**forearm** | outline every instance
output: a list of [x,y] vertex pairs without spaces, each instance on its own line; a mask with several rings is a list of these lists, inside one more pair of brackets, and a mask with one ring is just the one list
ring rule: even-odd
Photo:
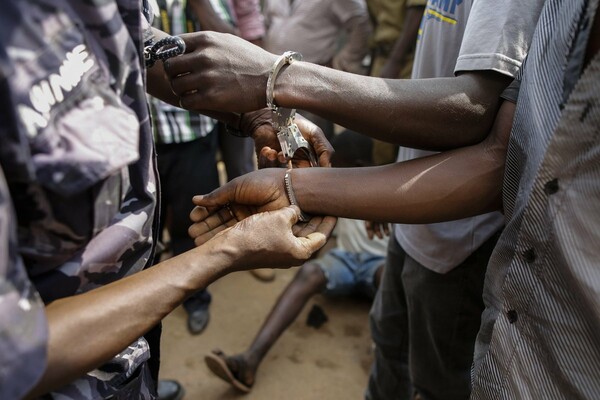
[[488,138],[479,144],[401,163],[369,168],[335,169],[314,168],[293,171],[292,182],[297,201],[302,210],[309,213],[378,221],[405,223],[429,223],[460,219],[501,209],[501,192],[506,154],[515,105],[505,102]]
[[[299,205],[303,211],[310,213],[376,221],[383,221],[397,223],[427,223],[440,222],[464,218],[499,209],[499,205],[502,171],[493,164],[489,164],[476,158],[463,158],[460,150],[434,156],[419,160],[368,168],[295,171],[293,176],[294,186]],[[474,169],[469,161],[478,161],[478,168]]]
[[146,270],[89,292],[55,301],[47,306],[49,329],[48,362],[45,374],[29,396],[35,397],[69,382],[109,360],[145,333],[175,308],[189,295],[200,288],[204,288],[214,280],[224,274],[224,267],[231,262],[224,251],[214,251],[211,243],[175,257]]
[[347,24],[347,35],[344,45],[336,55],[333,66],[341,70],[356,73],[364,73],[362,70],[362,62],[368,51],[368,44],[369,38],[372,32],[372,27],[367,15],[352,18]]
[[[316,214],[333,215],[341,217],[398,223],[415,223],[419,224],[448,221],[477,215],[499,209],[501,181],[502,173],[493,167],[481,163],[479,168],[475,169],[464,163],[467,159],[461,159],[460,153],[454,154],[432,156],[422,160],[376,167],[351,170],[333,168],[330,172],[320,169],[309,174],[299,170],[294,173],[294,188],[300,206],[303,211]],[[324,182],[336,182],[335,186]]]
[[409,147],[437,150],[459,147],[479,142],[485,138],[492,124],[499,102],[499,95],[511,79],[494,72],[467,73],[457,77],[413,80],[392,80],[353,75],[307,63],[297,62],[284,69],[278,78],[275,87],[275,98],[278,105],[306,110],[315,113],[346,127],[369,135],[375,138]]
[[240,34],[239,30],[222,19],[213,8],[209,0],[192,0],[190,3],[194,12],[200,23],[201,29],[233,34],[237,36]]
[[389,57],[383,69],[384,77],[391,78],[397,78],[403,65],[406,61],[407,56],[411,54],[411,50],[414,49],[418,34],[420,23],[424,10],[424,6],[416,6],[406,8],[406,14],[403,25],[402,33],[395,42]]

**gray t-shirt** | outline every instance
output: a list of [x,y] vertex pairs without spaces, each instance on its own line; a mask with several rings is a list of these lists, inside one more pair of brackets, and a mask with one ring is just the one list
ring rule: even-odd
[[[447,2],[429,0],[421,25],[414,62],[412,78],[417,79],[440,77],[452,77],[457,72],[484,70],[493,70],[514,78],[525,56],[544,0],[533,0],[525,2],[510,0],[491,2],[472,0],[454,0]],[[503,225],[503,217],[499,212],[479,216],[446,223],[419,225],[407,225],[399,224],[395,226],[395,236],[402,247],[410,256],[426,267],[438,273],[446,273],[460,264]],[[434,154],[428,151],[400,148],[398,162]]]

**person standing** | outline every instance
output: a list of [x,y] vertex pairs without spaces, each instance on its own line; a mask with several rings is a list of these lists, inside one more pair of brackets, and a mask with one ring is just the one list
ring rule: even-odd
[[[411,75],[417,36],[424,9],[427,4],[427,0],[368,0],[367,4],[370,17],[373,24],[373,31],[370,42],[371,54],[371,62],[369,75],[391,79],[408,79]],[[398,146],[392,143],[388,143],[376,139],[372,139],[374,143],[373,148],[373,158],[376,165],[388,164],[396,161],[398,150]]]
[[[156,382],[148,359],[157,349],[144,336],[188,296],[229,272],[255,267],[257,240],[245,237],[246,230],[262,226],[261,240],[269,240],[270,249],[261,249],[261,255],[273,251],[267,266],[299,265],[323,244],[335,221],[331,220],[327,229],[294,237],[291,227],[298,219],[297,208],[266,214],[266,220],[241,223],[235,230],[243,235],[225,233],[211,243],[154,265],[152,260],[157,241],[159,190],[151,125],[145,88],[176,105],[178,100],[168,88],[161,62],[146,67],[142,47],[164,35],[148,26],[149,10],[145,1],[123,1],[83,2],[74,0],[5,1],[0,16],[0,139],[0,397],[4,400],[31,398],[80,400],[94,398],[155,400]],[[272,145],[277,142],[272,131],[251,129],[252,136],[270,136]]]
[[[291,0],[265,0],[263,10],[266,26],[266,33],[263,44],[265,50],[275,54],[281,54],[286,51],[291,50],[301,53],[305,61],[334,68],[339,70],[360,74],[367,73],[362,61],[368,53],[368,42],[372,29],[365,0],[332,0],[328,1],[314,0],[295,1]],[[304,116],[319,125],[329,139],[333,134],[333,123],[317,115],[304,111],[298,111]],[[343,39],[343,47],[339,45]]]
[[[194,194],[213,190],[219,186],[219,179],[216,161],[218,146],[218,122],[207,116],[194,112],[190,112],[162,101],[158,98],[150,97],[150,101],[157,155],[157,164],[162,188],[161,201],[161,237],[165,227],[169,235],[168,249],[172,255],[179,255],[195,246],[187,232],[189,225],[189,213],[192,207],[190,200]],[[172,36],[201,29],[189,3],[185,0],[157,0],[154,22],[154,26]],[[212,297],[206,288],[194,294],[184,302],[183,306],[188,315],[187,322],[188,331],[192,334],[200,334],[207,326],[210,318],[209,307]]]
[[[188,0],[192,10],[200,25],[200,29],[233,34],[261,47],[265,32],[264,18],[261,12],[259,0]],[[224,163],[228,181],[256,169],[254,158],[254,146],[251,138],[234,136],[226,128],[224,124],[220,124],[219,131],[219,147],[221,159]]]
[[[352,75],[330,72],[307,63],[294,63],[282,73],[274,94],[282,106],[309,107],[326,115],[332,115],[354,127],[360,126],[360,131],[421,148],[444,147],[444,139],[456,146],[471,128],[475,131],[489,129],[498,108],[500,94],[517,73],[526,54],[543,1],[523,4],[508,1],[494,6],[495,13],[490,13],[490,3],[479,1],[430,2],[424,14],[413,70],[413,79],[404,81],[357,77]],[[484,307],[482,296],[486,265],[503,222],[502,216],[497,212],[450,223],[397,226],[392,239],[383,278],[372,309],[372,333],[376,346],[376,356],[369,383],[367,399],[410,398],[414,392],[435,398],[468,398],[471,389],[470,375],[475,339]],[[432,154],[403,149],[402,160]],[[380,189],[372,192],[364,189],[359,193],[387,193]],[[304,171],[295,172],[295,176],[304,175]]]

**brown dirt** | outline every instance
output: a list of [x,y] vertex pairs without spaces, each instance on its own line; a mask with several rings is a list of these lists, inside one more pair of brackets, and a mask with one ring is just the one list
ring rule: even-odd
[[[229,354],[242,351],[251,341],[281,291],[292,278],[296,270],[278,270],[274,281],[268,283],[260,282],[248,272],[241,272],[229,275],[211,285],[210,290],[213,296],[210,324],[201,335],[193,336],[188,333],[186,326],[186,312],[180,307],[164,320],[161,378],[178,379],[186,388],[185,400],[238,399],[250,400],[257,399],[361,399],[368,379],[368,371],[372,358],[371,343],[368,326],[368,311],[370,306],[367,301],[354,299],[329,299],[319,295],[311,299],[299,317],[272,348],[259,369],[254,387],[249,395],[240,394],[211,373],[205,365],[203,357],[214,348],[219,348]],[[322,307],[330,320],[317,330],[306,325],[307,313],[315,302]]]

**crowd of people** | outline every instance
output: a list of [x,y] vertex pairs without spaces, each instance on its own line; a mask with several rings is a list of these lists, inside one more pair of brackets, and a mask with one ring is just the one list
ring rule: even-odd
[[[181,303],[187,308],[189,332],[200,333],[208,322],[209,284],[233,271],[302,266],[245,352],[229,356],[220,351],[206,356],[209,369],[241,391],[249,392],[265,354],[314,293],[347,294],[359,290],[374,296],[369,322],[375,351],[364,399],[593,399],[600,396],[600,255],[595,244],[600,243],[600,25],[599,0],[547,0],[486,2],[479,0],[331,0],[131,1],[9,0],[0,14],[0,297],[0,399],[179,399],[184,391],[176,381],[159,381],[161,320]],[[271,108],[302,109],[295,122],[317,156],[319,167],[308,168],[303,153],[284,161]],[[215,165],[220,137],[239,139],[229,150],[228,163],[244,165],[220,187]],[[186,44],[184,53],[157,61],[147,56],[160,41]],[[338,247],[311,259],[329,238],[338,220]],[[169,232],[170,259],[155,256],[164,231]],[[364,235],[386,231],[387,223],[394,223],[388,243],[368,240]],[[304,52],[306,61],[283,62],[282,51]],[[255,171],[249,152],[253,144],[259,169]],[[330,132],[333,123],[354,131]]]

